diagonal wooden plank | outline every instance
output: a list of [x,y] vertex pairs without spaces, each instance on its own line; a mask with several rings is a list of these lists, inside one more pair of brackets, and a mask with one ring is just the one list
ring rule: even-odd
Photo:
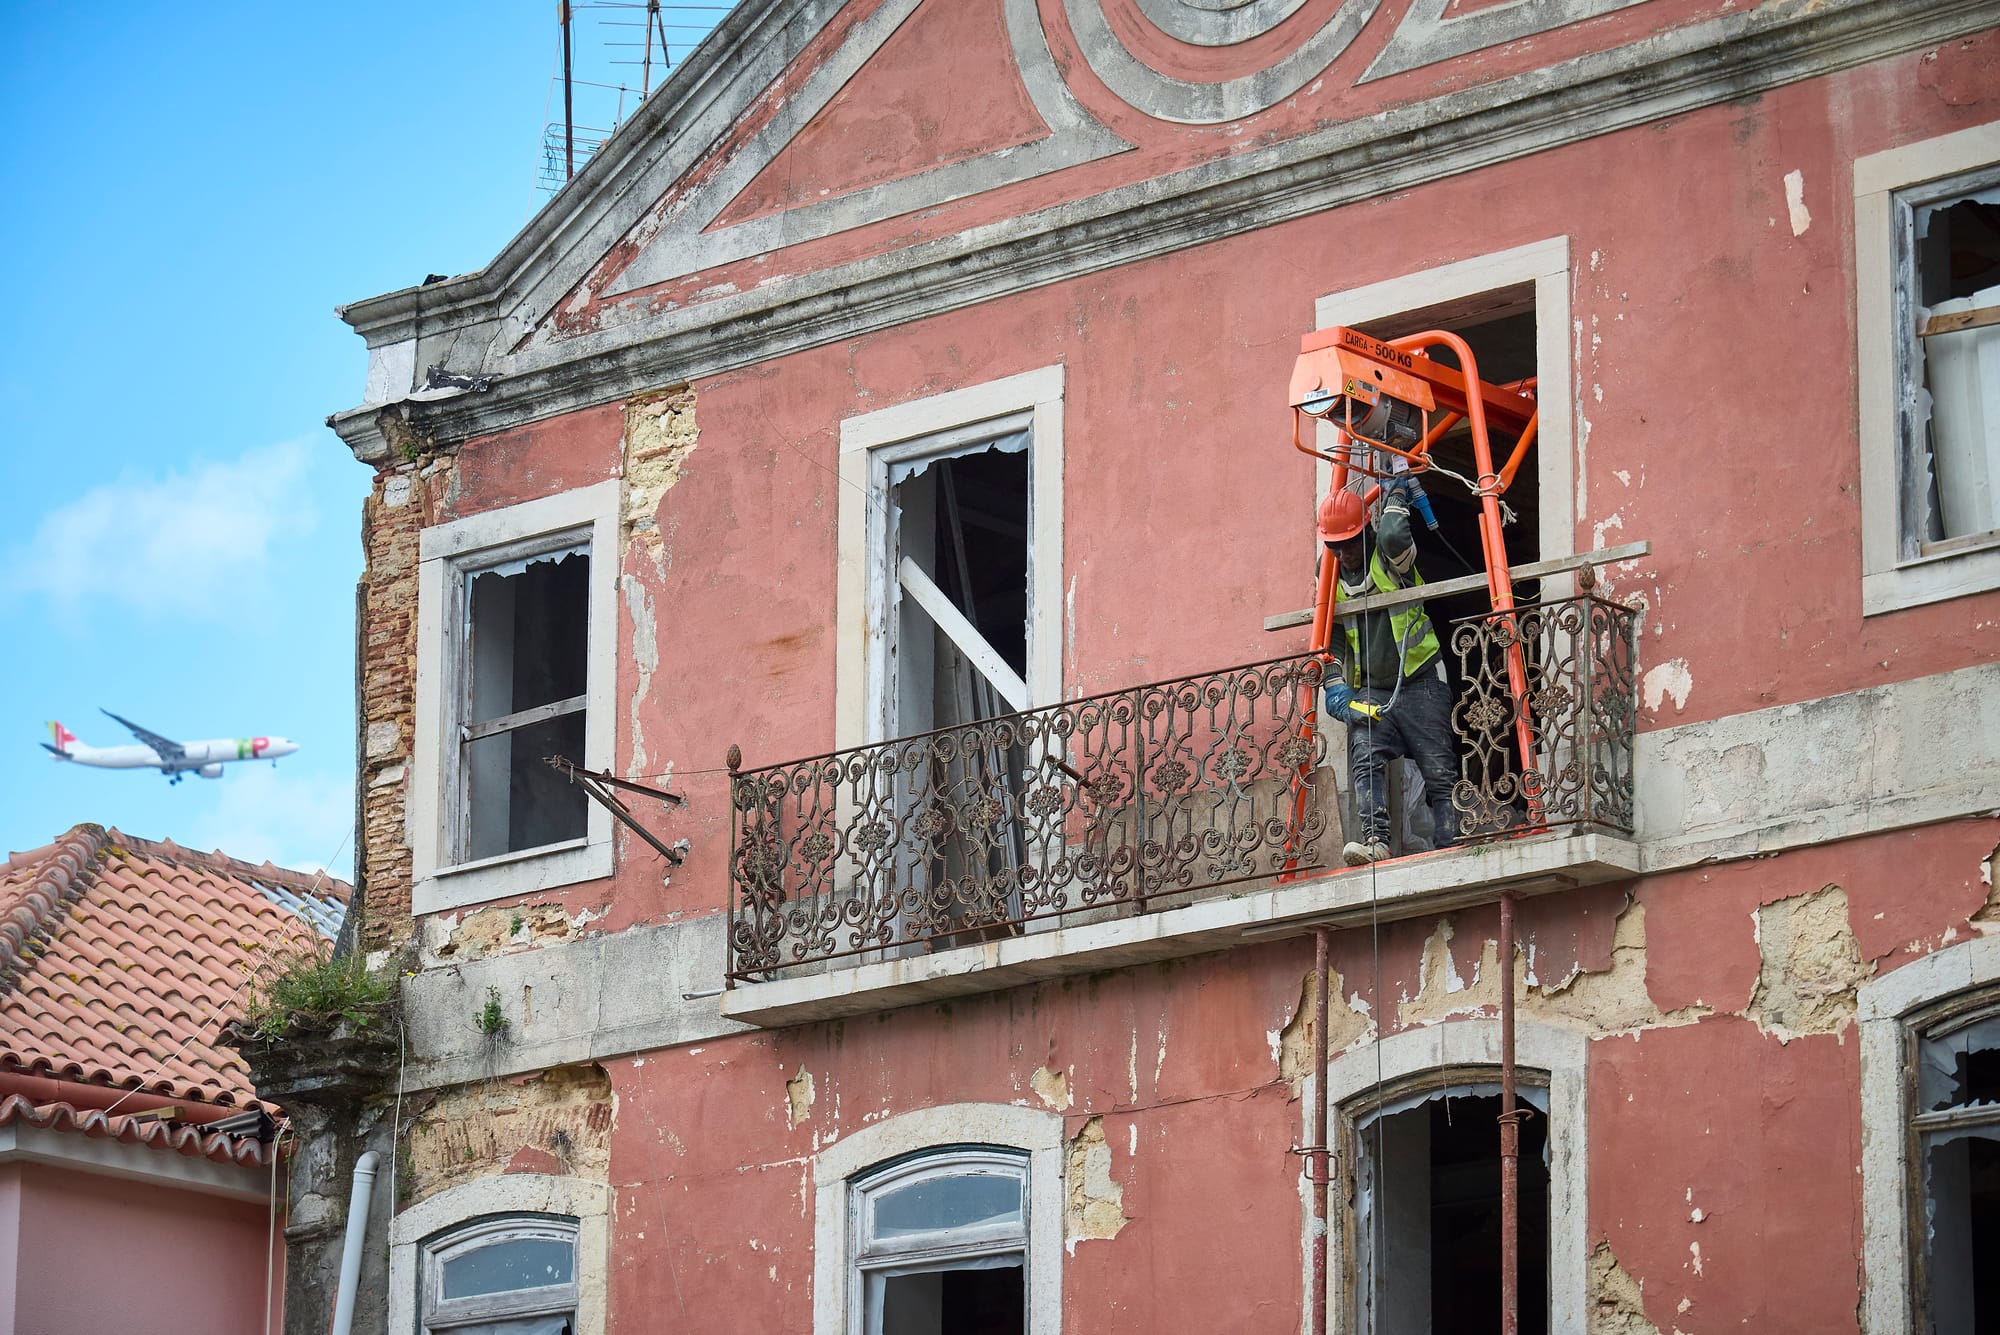
[[1014,711],[1021,712],[1029,708],[1027,687],[1023,681],[911,558],[903,557],[898,568],[899,583],[967,657]]

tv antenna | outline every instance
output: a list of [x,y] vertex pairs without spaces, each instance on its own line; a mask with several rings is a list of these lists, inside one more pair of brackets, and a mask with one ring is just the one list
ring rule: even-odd
[[[559,52],[550,94],[559,80],[564,101],[560,122],[546,116],[537,183],[538,193],[553,193],[576,174],[625,119],[628,97],[635,107],[650,94],[656,65],[663,77],[673,68],[674,48],[684,54],[698,44],[733,7],[729,0],[685,4],[665,3],[661,0],[558,0]],[[594,22],[596,29],[611,30],[600,37],[578,31],[577,16],[581,11],[611,11]],[[608,67],[638,67],[639,88],[630,87],[629,75]]]

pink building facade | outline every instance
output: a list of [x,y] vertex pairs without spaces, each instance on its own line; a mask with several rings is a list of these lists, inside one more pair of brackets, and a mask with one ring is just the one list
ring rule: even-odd
[[[1990,316],[2000,294],[2000,11],[1985,3],[1192,4],[1158,0],[748,0],[486,270],[344,308],[372,349],[365,403],[330,422],[377,479],[366,513],[362,879],[367,947],[406,972],[402,1108],[387,1123],[404,1184],[384,1210],[379,1319],[399,1335],[485,1315],[596,1331],[1302,1330],[1314,1309],[1311,1110],[1328,1106],[1327,1330],[1498,1330],[1497,1100],[1501,993],[1513,990],[1523,1099],[1523,1330],[1953,1331],[1996,1319],[1985,1015],[2000,999],[1991,860],[2000,836],[2000,430]],[[1315,461],[1294,449],[1288,387],[1301,336],[1335,326],[1464,332],[1491,380],[1538,377],[1539,433],[1506,501],[1539,684],[1536,803],[1469,703],[1493,698],[1493,631],[1475,594],[1433,600],[1459,713],[1466,839],[1433,852],[1404,778],[1392,861],[1342,866],[1345,747],[1303,728],[1318,669],[1296,615],[1313,597]],[[1438,475],[1419,565],[1437,583],[1477,552],[1467,488]],[[548,756],[685,800],[617,789],[627,822]],[[1326,1021],[1316,1020],[1315,930],[1329,930]],[[1501,895],[1516,900],[1516,957],[1500,962]],[[464,1288],[482,1255],[509,1278]]]

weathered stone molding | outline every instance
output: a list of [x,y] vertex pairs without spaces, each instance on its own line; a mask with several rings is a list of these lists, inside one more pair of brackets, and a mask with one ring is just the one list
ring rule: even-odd
[[[464,368],[500,375],[491,390],[408,404],[408,416],[438,441],[456,441],[624,397],[645,386],[704,377],[1009,294],[1164,254],[1923,47],[2000,22],[1995,0],[1823,0],[1814,4],[1770,4],[1249,152],[899,251],[820,271],[514,356],[478,352]],[[434,289],[412,289],[348,307],[344,313],[374,347],[418,337],[462,346],[512,345],[496,324],[537,281],[519,241],[488,269]],[[378,407],[339,412],[328,422],[364,461],[387,457]],[[554,204],[530,227],[536,252],[583,242],[594,201],[580,206],[575,227],[561,226]],[[619,165],[606,158],[577,178],[604,187]],[[642,170],[645,136],[634,134],[630,170]]]

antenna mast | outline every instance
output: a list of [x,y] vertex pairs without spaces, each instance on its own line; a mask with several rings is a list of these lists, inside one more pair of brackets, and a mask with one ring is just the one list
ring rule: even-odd
[[565,126],[564,140],[565,146],[566,179],[573,178],[575,170],[572,59],[571,11],[569,0],[558,0],[561,35]]

